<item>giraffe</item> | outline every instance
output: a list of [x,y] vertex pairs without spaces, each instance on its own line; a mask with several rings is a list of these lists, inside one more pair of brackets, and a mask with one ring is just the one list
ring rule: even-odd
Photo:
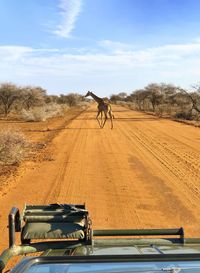
[[[111,105],[102,98],[99,97],[94,94],[94,93],[90,91],[89,90],[85,96],[86,97],[91,96],[98,104],[98,112],[96,118],[101,129],[102,128],[103,128],[105,124],[108,117],[107,118],[107,114],[109,115],[111,122],[111,129],[113,129],[113,119],[114,117],[112,113]],[[100,122],[98,118],[101,113],[101,120]],[[103,122],[103,112],[105,117]]]

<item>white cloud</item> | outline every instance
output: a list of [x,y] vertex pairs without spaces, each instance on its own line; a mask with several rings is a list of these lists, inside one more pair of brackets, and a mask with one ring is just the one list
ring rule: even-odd
[[103,48],[107,50],[109,50],[113,52],[117,52],[115,53],[122,51],[132,50],[134,49],[133,45],[132,45],[125,43],[119,42],[108,40],[102,40],[98,42],[98,45]]
[[124,58],[127,58],[134,63],[136,60],[140,64],[145,64],[145,65],[149,64],[153,65],[161,62],[166,62],[171,63],[177,60],[180,60],[186,58],[200,57],[200,41],[195,43],[181,44],[171,44],[157,47],[142,49],[144,50],[135,49],[133,45],[123,43],[119,42],[115,42],[108,40],[104,40],[97,43],[101,47],[107,50],[112,54],[119,56],[124,56]]
[[0,82],[5,81],[12,81],[21,84],[31,84],[43,86],[52,92],[59,90],[74,90],[79,91],[83,89],[93,88],[98,91],[105,90],[103,95],[109,95],[115,91],[130,90],[143,87],[150,82],[169,82],[180,85],[187,88],[192,84],[199,81],[200,77],[200,43],[193,43],[174,45],[168,45],[140,50],[132,49],[122,49],[121,43],[114,43],[113,50],[106,51],[102,49],[94,53],[93,49],[87,51],[73,48],[70,53],[70,49],[47,49],[34,48],[19,46],[0,46]]
[[70,35],[75,26],[76,21],[81,11],[82,1],[83,0],[60,0],[58,5],[59,9],[60,9],[59,14],[61,18],[61,22],[60,23],[57,27],[55,31],[53,31],[53,33],[61,37],[66,38],[70,37]]
[[27,54],[32,52],[34,51],[31,47],[19,46],[10,46],[6,45],[4,46],[0,46],[0,55],[1,61],[4,60],[10,60],[12,61],[20,59]]

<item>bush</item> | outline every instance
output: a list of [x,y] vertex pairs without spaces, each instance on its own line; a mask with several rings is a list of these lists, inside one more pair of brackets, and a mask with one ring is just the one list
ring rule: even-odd
[[35,107],[28,110],[23,109],[21,113],[24,120],[30,122],[35,122],[44,121],[49,118],[55,117],[56,116],[60,116],[64,114],[64,111],[68,110],[69,106],[57,105],[59,104],[54,103],[50,103],[42,107]]
[[64,114],[64,110],[65,111],[69,109],[69,106],[67,105],[60,105],[56,103],[51,103],[49,104],[48,104],[44,106],[44,110],[46,114],[46,118],[52,118],[50,117],[60,116]]
[[193,116],[191,112],[179,112],[175,114],[174,117],[178,119],[193,120]]
[[14,131],[11,129],[7,129],[2,132],[0,132],[0,163],[5,165],[18,163],[25,157],[25,153],[26,149],[28,146],[28,142],[25,137],[22,133],[18,131]]
[[36,107],[34,108],[30,109],[32,110],[27,110],[23,109],[22,112],[22,118],[26,121],[30,122],[35,121],[45,121],[46,119],[46,114],[44,108],[45,107]]
[[83,110],[87,109],[90,104],[90,102],[85,101],[81,101],[76,105],[82,108]]

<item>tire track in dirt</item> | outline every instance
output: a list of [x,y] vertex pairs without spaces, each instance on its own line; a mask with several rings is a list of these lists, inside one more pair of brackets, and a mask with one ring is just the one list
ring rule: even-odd
[[[71,139],[71,143],[73,143],[73,145],[70,145],[70,149],[69,147],[67,147],[67,151],[63,151],[64,156],[63,158],[63,162],[59,168],[57,175],[55,179],[52,184],[52,186],[46,195],[44,199],[44,201],[47,205],[48,204],[55,202],[57,200],[58,200],[63,185],[65,181],[66,172],[69,172],[70,164],[70,160],[71,156],[76,148],[80,141],[81,128],[79,129],[74,131],[72,136]],[[76,117],[71,120],[72,121],[80,116],[80,114],[79,113]],[[70,126],[71,122],[70,122],[66,124]],[[84,116],[84,112],[82,112],[82,116]],[[68,182],[68,188],[69,186],[70,182],[69,184]],[[66,128],[65,126],[66,130],[69,130]],[[69,180],[66,181],[69,182]]]
[[[178,141],[172,140],[169,137],[168,140],[163,142],[159,141],[157,136],[152,136],[152,132],[145,133],[138,129],[134,132],[130,132],[140,143],[147,150],[162,164],[175,176],[188,187],[188,189],[195,193],[195,197],[199,199],[200,195],[200,191],[196,185],[200,179],[200,171],[199,167],[200,155],[194,151],[191,152],[191,148],[188,152],[188,148],[184,145],[181,145]],[[190,156],[186,155],[190,150]],[[190,183],[187,181],[190,180]]]
[[[106,149],[105,144],[105,132],[97,127],[97,129],[91,128],[86,129],[83,123],[81,133],[78,141],[75,145],[71,158],[72,163],[68,170],[58,198],[59,202],[63,200],[69,200],[71,203],[76,202],[86,202],[90,207],[90,202],[87,201],[93,194],[94,198],[93,202],[97,198],[101,204],[101,209],[103,205],[107,208],[103,211],[105,211],[107,215],[104,220],[112,222],[112,225],[118,226],[117,216],[114,220],[112,216],[116,214],[116,206],[118,203],[118,210],[117,214],[119,213],[123,214],[123,207],[120,211],[120,204],[116,190],[116,186],[112,180],[112,175],[109,169],[110,167],[106,157],[104,158],[103,154]],[[98,178],[99,174],[100,170],[102,174],[102,180]],[[73,124],[71,130],[76,130]],[[111,205],[110,201],[110,196],[113,201]],[[88,153],[86,152],[88,147],[90,147]],[[91,180],[94,180],[93,185],[91,184]],[[99,192],[99,186],[102,193]],[[95,168],[93,172],[91,168]],[[95,210],[91,207],[91,211]],[[105,199],[104,203],[101,202]],[[96,154],[96,157],[93,156]],[[78,170],[78,173],[75,172]],[[109,193],[109,196],[106,194]],[[78,162],[74,161],[78,160]],[[76,165],[76,169],[74,168]]]
[[[150,151],[155,155],[155,157],[161,153],[163,154],[163,164],[166,164],[176,176],[181,179],[188,178],[187,174],[189,173],[190,177],[195,180],[199,181],[200,177],[200,153],[196,151],[195,146],[192,147],[180,141],[176,137],[176,139],[172,136],[159,131],[157,126],[154,130],[148,128],[151,127],[143,123],[140,130],[137,125],[133,131],[129,125],[129,133],[134,135],[133,137],[137,138],[144,147]],[[174,162],[178,164],[170,164],[170,160]],[[175,170],[173,172],[173,167]]]
[[[164,220],[160,222],[164,222],[166,227],[167,219],[171,219],[169,223],[173,223],[173,217],[178,217],[180,222],[183,221],[186,223],[191,221],[196,222],[196,220],[191,209],[188,209],[187,201],[190,204],[190,199],[187,200],[187,195],[186,198],[186,203],[183,203],[182,198],[181,199],[182,194],[176,184],[171,185],[172,176],[166,174],[166,168],[164,164],[164,172],[162,167],[161,169],[160,163],[162,159],[163,153],[157,154],[155,155],[151,150],[156,151],[156,147],[151,148],[151,143],[147,141],[147,145],[143,145],[143,141],[138,137],[136,135],[135,131],[129,130],[122,124],[118,124],[121,134],[126,136],[128,144],[130,145],[130,151],[135,151],[130,157],[130,164],[133,164],[134,169],[140,170],[139,174],[143,182],[144,186],[144,191],[149,192],[149,196],[151,196],[157,204],[154,206],[154,210],[156,205],[160,212],[165,213],[158,218]],[[141,207],[146,208],[142,205],[146,203],[143,198],[141,201]],[[150,208],[147,201],[146,209],[149,210]],[[147,217],[145,222],[149,222],[149,217]],[[152,170],[158,168],[156,172]],[[141,213],[140,218],[144,217]],[[139,186],[141,188],[141,182]],[[153,202],[151,199],[151,205]],[[150,220],[151,224],[149,226],[153,224]],[[154,214],[153,218],[156,216]]]
[[64,180],[64,178],[66,171],[68,163],[69,156],[67,156],[64,161],[60,168],[59,169],[58,173],[55,180],[53,181],[53,185],[50,189],[46,195],[44,199],[44,204],[50,204],[54,202],[56,202],[55,201],[59,195],[61,190],[61,186]]

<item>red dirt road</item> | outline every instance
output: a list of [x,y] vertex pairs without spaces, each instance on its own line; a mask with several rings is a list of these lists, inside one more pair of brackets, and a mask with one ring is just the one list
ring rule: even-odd
[[[200,236],[200,129],[194,127],[164,119],[160,119],[146,114],[136,112],[117,106],[112,107],[115,117],[113,130],[111,130],[109,120],[106,124],[104,129],[100,129],[95,119],[96,113],[96,105],[93,105],[60,131],[51,144],[51,151],[53,160],[36,163],[25,173],[18,177],[16,183],[11,185],[8,193],[0,197],[0,228],[1,234],[6,234],[7,215],[10,209],[14,205],[22,208],[25,203],[37,204],[60,203],[85,203],[91,214],[94,228],[163,228],[184,226],[187,236]],[[1,249],[8,245],[6,235],[1,240]]]

